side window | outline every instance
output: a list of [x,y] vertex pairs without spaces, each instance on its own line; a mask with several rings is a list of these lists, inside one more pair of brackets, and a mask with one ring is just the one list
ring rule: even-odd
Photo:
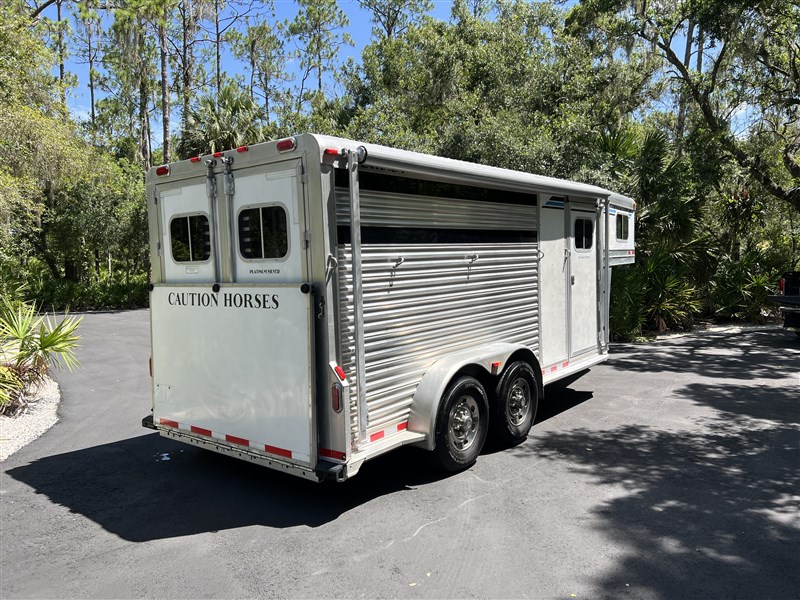
[[591,219],[577,218],[574,223],[574,238],[575,248],[578,250],[591,250],[593,243],[593,223]]
[[203,262],[209,260],[211,253],[211,247],[209,221],[207,215],[179,215],[172,218],[170,224],[170,234],[172,257],[175,262]]
[[628,215],[617,213],[616,218],[616,239],[620,241],[628,240],[629,236],[629,219]]
[[285,257],[288,252],[288,234],[287,215],[283,206],[271,205],[248,208],[241,210],[238,217],[239,248],[241,256],[246,259],[279,259]]

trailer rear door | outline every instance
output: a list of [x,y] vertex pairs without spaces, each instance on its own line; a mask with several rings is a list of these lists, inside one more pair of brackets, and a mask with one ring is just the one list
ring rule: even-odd
[[310,351],[312,343],[311,294],[302,292],[299,286],[287,284],[265,287],[223,287],[216,294],[207,286],[156,286],[151,295],[153,349],[154,423],[233,444],[312,467],[316,454],[314,447],[312,402],[313,364]]
[[157,188],[157,203],[160,209],[160,242],[165,281],[170,282],[199,283],[213,283],[216,278],[216,264],[217,258],[214,249],[217,232],[214,231],[214,216],[206,190],[205,178],[185,182],[165,183]]
[[[303,284],[306,272],[305,209],[300,160],[247,167],[233,172],[233,186],[223,183],[224,173],[217,173],[216,198],[208,199],[205,175],[192,180],[165,184],[157,187],[165,282],[155,285],[151,297],[154,422],[162,428],[171,428],[304,467],[314,469],[317,457],[313,397],[314,383],[312,293]],[[225,273],[232,273],[232,281],[225,279]],[[235,190],[226,197],[222,190]]]

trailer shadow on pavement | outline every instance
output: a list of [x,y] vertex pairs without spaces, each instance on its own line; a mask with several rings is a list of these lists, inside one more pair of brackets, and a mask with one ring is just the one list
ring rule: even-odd
[[[797,353],[800,349],[800,339],[791,332],[773,329],[765,331],[751,331],[739,334],[717,333],[663,340],[644,346],[648,349],[644,352],[641,345],[613,344],[610,366],[622,372],[658,372],[695,373],[710,377],[750,380],[761,378],[772,378],[780,367],[792,368],[786,359],[797,362]],[[787,349],[795,355],[786,355]],[[795,364],[794,368],[799,369],[800,365]]]
[[[703,407],[689,426],[658,427],[645,423],[616,424],[603,428],[581,427],[566,431],[549,431],[512,450],[518,458],[536,457],[563,466],[592,485],[606,489],[608,496],[591,508],[591,526],[626,549],[613,571],[599,575],[600,597],[618,597],[622,589],[634,597],[795,598],[800,585],[800,532],[797,527],[797,491],[800,487],[800,355],[796,350],[777,352],[787,338],[773,334],[748,333],[746,346],[740,348],[736,337],[675,341],[672,353],[662,352],[662,345],[630,346],[623,357],[615,357],[611,364],[622,370],[658,370],[676,373],[668,407],[679,415]],[[707,375],[699,382],[679,383],[677,374],[688,369]],[[685,347],[688,353],[674,353],[675,343]]]
[[366,463],[357,477],[343,484],[329,482],[315,483],[161,437],[154,433],[66,453],[45,457],[7,471],[8,475],[32,488],[52,501],[88,518],[125,540],[140,542],[257,525],[278,528],[301,526],[317,527],[336,519],[343,513],[382,495],[398,492],[442,478],[443,474],[428,464],[426,451],[404,448]]

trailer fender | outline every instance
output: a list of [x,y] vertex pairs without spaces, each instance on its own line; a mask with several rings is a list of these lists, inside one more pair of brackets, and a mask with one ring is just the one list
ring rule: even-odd
[[[523,344],[501,343],[492,344],[460,351],[444,356],[425,372],[414,394],[407,430],[426,434],[425,439],[413,445],[430,450],[435,448],[434,434],[439,403],[448,385],[459,371],[468,366],[477,366],[490,375],[499,374],[513,354],[523,352],[535,361],[532,352]],[[494,363],[500,363],[498,367],[493,370]]]

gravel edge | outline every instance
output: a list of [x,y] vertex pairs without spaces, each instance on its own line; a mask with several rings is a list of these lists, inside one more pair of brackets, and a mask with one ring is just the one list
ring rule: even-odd
[[42,435],[58,421],[58,408],[61,398],[60,388],[55,381],[47,377],[43,383],[36,389],[24,412],[16,417],[0,416],[0,462],[4,461],[17,451]]

